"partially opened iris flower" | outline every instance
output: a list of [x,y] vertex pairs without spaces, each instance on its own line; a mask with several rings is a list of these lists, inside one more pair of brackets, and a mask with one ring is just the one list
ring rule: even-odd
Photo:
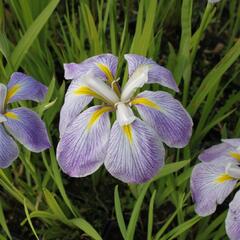
[[[193,170],[191,178],[191,190],[193,199],[195,203],[195,211],[201,216],[207,216],[215,212],[218,204],[222,204],[223,202],[235,188],[240,178],[240,139],[226,139],[220,144],[211,147],[200,154],[199,158],[202,162],[196,165]],[[230,204],[225,224],[227,234],[231,240],[240,240],[240,191],[238,191]]]
[[18,141],[22,144],[29,150],[33,152],[40,152],[50,147],[50,144],[45,126],[43,122],[36,113],[24,107],[21,107],[13,109],[9,109],[9,104],[23,100],[30,100],[38,102],[43,100],[48,88],[29,76],[19,72],[17,72],[12,75],[8,85],[0,84],[0,168],[6,168],[18,157],[19,153],[18,147],[14,139]]
[[[125,58],[128,64],[129,80],[121,90],[117,82],[116,73],[118,58],[111,54],[104,54],[90,58],[79,64],[72,63],[64,65],[65,71],[65,78],[73,80],[69,86],[61,112],[60,121],[60,140],[57,151],[58,161],[63,171],[73,177],[83,177],[95,172],[103,163],[111,175],[125,182],[132,183],[142,183],[152,178],[164,164],[165,153],[163,142],[171,147],[182,148],[188,143],[192,130],[192,120],[179,101],[174,99],[171,94],[161,91],[144,91],[136,95],[136,91],[146,84],[157,83],[178,92],[178,88],[169,70],[142,56],[126,53]],[[94,98],[98,99],[103,103],[83,110]],[[109,113],[116,113],[116,120],[111,125]]]

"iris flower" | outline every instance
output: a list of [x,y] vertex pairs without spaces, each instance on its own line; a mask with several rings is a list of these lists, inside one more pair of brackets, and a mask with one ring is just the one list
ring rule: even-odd
[[[218,204],[222,204],[224,201],[234,189],[240,178],[240,139],[227,139],[222,141],[222,143],[211,147],[198,156],[201,162],[194,167],[191,178],[191,190],[193,199],[195,203],[195,211],[201,216],[207,216],[215,212]],[[240,191],[238,191],[229,206],[227,217],[225,221],[226,232],[231,240],[240,240]]]
[[[65,97],[65,102],[61,110],[60,119],[60,140],[57,151],[57,158],[60,166],[65,173],[73,177],[83,177],[95,172],[103,163],[110,174],[124,182],[131,183],[142,183],[153,177],[164,164],[165,153],[163,142],[169,146],[179,148],[183,147],[188,143],[192,130],[192,120],[179,101],[174,99],[171,94],[161,91],[144,91],[136,95],[136,91],[146,84],[157,83],[178,92],[178,88],[169,70],[142,56],[126,53],[125,58],[128,64],[129,79],[121,91],[116,78],[116,73],[118,58],[111,54],[103,54],[90,58],[79,64],[72,63],[64,65],[65,71],[65,78],[72,80]],[[100,104],[84,109],[94,98],[99,99]],[[111,124],[109,113],[116,113],[116,120]]]
[[43,100],[48,88],[31,77],[19,72],[13,73],[7,86],[0,84],[0,168],[6,168],[18,157],[19,153],[18,147],[14,139],[18,141],[22,144],[29,150],[33,152],[40,152],[50,147],[47,132],[43,122],[36,113],[24,107],[21,107],[13,109],[9,109],[9,104],[14,103],[17,101],[26,100],[30,100],[38,102]]

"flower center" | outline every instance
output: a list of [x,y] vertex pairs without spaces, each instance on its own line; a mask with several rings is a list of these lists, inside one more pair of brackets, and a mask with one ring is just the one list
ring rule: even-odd
[[95,77],[93,73],[91,72],[89,72],[83,79],[83,84],[88,87],[99,95],[103,97],[108,102],[112,104],[119,102],[119,98],[109,85],[108,85],[100,78]]
[[240,179],[240,167],[238,163],[232,162],[233,163],[228,163],[225,169],[225,173],[230,176],[234,178]]
[[116,112],[117,120],[120,126],[128,125],[132,123],[136,118],[132,110],[129,106],[129,105],[122,102],[119,102],[115,104],[117,109]]

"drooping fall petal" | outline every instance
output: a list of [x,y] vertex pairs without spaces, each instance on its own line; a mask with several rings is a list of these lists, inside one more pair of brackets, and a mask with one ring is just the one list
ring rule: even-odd
[[123,126],[119,125],[118,121],[115,122],[112,128],[107,154],[106,158],[104,162],[106,169],[115,177],[119,179],[124,182],[131,183],[142,183],[152,178],[164,164],[165,153],[163,145],[158,136],[152,128],[139,119],[136,119],[132,124]]

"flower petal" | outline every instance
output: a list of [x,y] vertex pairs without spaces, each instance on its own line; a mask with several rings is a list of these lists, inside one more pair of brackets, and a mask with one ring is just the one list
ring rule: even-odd
[[147,122],[150,126],[156,130],[163,142],[165,142],[168,146],[173,147],[179,148],[184,147],[188,143],[192,133],[192,129],[193,123],[191,117],[183,107],[180,102],[174,99],[171,94],[165,92],[159,91],[154,92],[150,91],[144,91],[137,96],[131,103],[136,106],[139,113],[143,120]]
[[165,154],[164,148],[159,138],[153,129],[147,125],[142,121],[140,119],[136,119],[131,125],[126,125],[121,127],[116,120],[112,127],[108,150],[106,158],[104,162],[105,166],[110,173],[115,177],[119,179],[124,182],[131,183],[142,183],[152,178],[164,164],[164,160]]
[[4,109],[5,101],[7,93],[7,88],[4,84],[0,84],[0,113],[3,113]]
[[117,69],[118,59],[117,57],[111,54],[103,54],[95,56],[87,59],[86,60],[79,64],[74,63],[64,64],[65,75],[65,79],[78,79],[89,71],[93,71],[96,75],[96,76],[100,77],[104,79],[111,80],[111,81],[115,78]]
[[6,168],[11,165],[12,162],[18,157],[19,153],[19,151],[17,145],[13,139],[6,133],[2,124],[0,124],[0,168]]
[[213,146],[203,151],[199,156],[198,159],[204,162],[217,161],[218,161],[219,158],[231,158],[230,154],[229,154],[232,150],[233,152],[235,148],[230,145],[226,143],[222,143]]
[[218,162],[200,163],[195,166],[192,172],[191,181],[191,189],[193,200],[195,203],[195,211],[201,216],[206,216],[211,214],[215,212],[217,204],[222,204],[227,197],[233,190],[237,182],[237,181],[225,173],[225,168],[229,160],[224,160],[219,160]]
[[240,139],[238,138],[234,138],[232,139],[222,139],[222,142],[226,143],[236,148],[239,148],[240,151]]
[[10,111],[5,114],[6,118],[7,116],[7,120],[8,121],[4,122],[4,125],[11,135],[15,138],[29,150],[35,152],[40,152],[50,147],[50,145],[46,128],[44,123],[39,117],[36,113],[26,108],[20,107],[22,108],[17,108]]
[[94,98],[90,95],[90,93],[87,88],[83,86],[80,82],[73,80],[71,83],[65,96],[65,101],[60,113],[60,121],[59,125],[60,137],[62,137],[67,127],[81,112],[92,100]]
[[227,216],[225,222],[226,226],[226,230],[228,237],[232,240],[239,240],[240,238],[240,199],[240,191],[238,191],[235,196],[231,203],[229,204],[229,208]]
[[82,113],[69,125],[60,141],[58,145],[57,152],[57,158],[60,166],[65,173],[72,177],[83,177],[88,175],[96,171],[103,163],[106,153],[109,139],[110,129],[110,122],[109,117],[107,112],[111,111],[111,107],[94,106],[86,110]]
[[128,66],[129,76],[131,76],[137,69],[139,67],[143,65],[149,65],[151,68],[148,74],[148,83],[157,83],[161,85],[169,88],[177,92],[179,91],[178,87],[173,77],[171,72],[167,69],[161,66],[151,59],[146,58],[146,57],[134,54],[125,54],[124,57],[127,61],[128,62]]
[[6,100],[7,103],[10,103],[21,100],[30,100],[34,101],[39,102],[43,101],[48,89],[46,86],[35,80],[31,77],[20,72],[16,72],[14,73],[13,73],[7,86],[8,90]]

